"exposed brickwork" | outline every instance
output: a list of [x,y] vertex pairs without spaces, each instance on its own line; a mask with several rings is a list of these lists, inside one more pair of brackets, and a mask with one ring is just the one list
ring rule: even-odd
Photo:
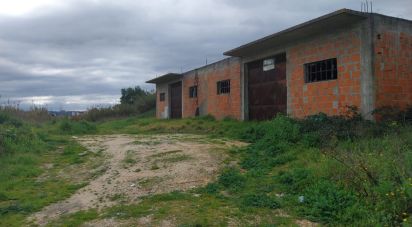
[[[360,51],[360,35],[356,30],[344,32],[331,36],[300,44],[290,48],[288,56],[288,66],[287,70],[290,70],[290,78],[288,82],[289,96],[289,113],[295,117],[301,117],[322,112],[331,115],[336,115],[342,113],[347,110],[346,106],[355,106],[360,107],[361,102],[360,87],[360,78],[361,74],[360,69],[360,62],[361,58]],[[309,83],[305,83],[304,78],[304,64],[331,58],[337,58],[338,72],[338,79],[334,80]]]
[[[276,46],[267,50],[251,51],[250,56],[244,56],[240,59],[235,57],[229,58],[198,69],[187,72],[183,76],[182,96],[183,117],[194,117],[198,107],[201,115],[211,114],[220,119],[228,116],[238,119],[242,118],[242,105],[247,112],[248,102],[248,97],[242,100],[241,62],[250,62],[263,59],[268,56],[273,56],[282,52],[286,52],[287,96],[287,113],[293,117],[300,118],[321,112],[331,115],[345,114],[348,106],[357,106],[361,111],[363,115],[372,119],[370,114],[373,109],[385,106],[405,107],[412,104],[412,22],[404,20],[375,14],[371,14],[362,21],[349,25],[330,34],[320,34],[315,37],[303,37],[301,41],[293,40],[285,45]],[[337,79],[310,83],[305,83],[304,64],[328,59],[337,58],[338,74]],[[168,117],[168,84],[157,85],[157,117],[162,118]],[[231,79],[231,93],[218,95],[216,83],[221,80]],[[198,98],[189,98],[189,87],[198,84]],[[166,92],[166,98],[165,102],[159,102],[159,92]],[[247,80],[244,85],[247,89]]]
[[380,37],[375,37],[375,59],[376,105],[377,108],[385,106],[390,106],[404,108],[409,105],[412,105],[412,34],[408,34],[403,32],[397,32],[385,31],[380,33]]
[[[195,116],[196,108],[199,107],[201,116],[202,115],[210,114],[219,119],[226,117],[231,117],[237,119],[241,119],[241,98],[240,63],[239,59],[235,58],[229,58],[196,70],[191,71],[184,75],[183,84],[183,117],[190,117]],[[230,94],[217,94],[217,81],[226,80],[230,78]],[[189,98],[189,87],[193,86],[198,83],[198,98]],[[198,81],[196,84],[196,75],[197,74]]]

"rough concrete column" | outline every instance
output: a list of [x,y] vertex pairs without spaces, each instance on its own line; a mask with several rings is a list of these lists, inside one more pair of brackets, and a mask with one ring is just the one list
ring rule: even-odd
[[292,73],[291,73],[293,69],[293,64],[291,64],[289,60],[290,58],[290,54],[288,49],[284,52],[286,52],[286,75],[287,93],[287,99],[286,112],[288,116],[292,116],[293,111],[292,108],[292,97],[290,89],[291,85],[291,79]]
[[366,119],[373,120],[372,112],[375,108],[375,98],[374,75],[374,47],[373,43],[374,31],[373,16],[371,15],[368,19],[363,22],[361,26],[361,74],[361,112],[362,116]]
[[247,70],[248,72],[247,65],[242,58],[240,63],[241,65],[241,119],[243,120],[247,120],[249,119],[248,112],[248,81]]

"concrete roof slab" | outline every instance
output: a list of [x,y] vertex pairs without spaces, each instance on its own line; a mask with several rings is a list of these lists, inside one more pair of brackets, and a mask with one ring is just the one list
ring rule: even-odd
[[306,37],[326,32],[338,28],[353,24],[367,18],[369,13],[365,13],[347,9],[342,9],[306,22],[292,27],[257,40],[228,51],[223,55],[239,57],[246,57],[274,47],[281,46],[300,39]]
[[164,75],[163,75],[156,78],[152,79],[148,81],[145,82],[147,83],[158,84],[176,80],[180,79],[184,76],[182,74],[174,73],[169,73]]

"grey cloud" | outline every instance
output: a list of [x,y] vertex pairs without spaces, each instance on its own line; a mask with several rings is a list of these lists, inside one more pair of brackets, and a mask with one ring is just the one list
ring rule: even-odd
[[[341,8],[360,9],[360,0],[342,1],[332,1],[324,0],[302,1],[264,0],[260,1],[244,0],[206,0],[200,1],[182,0],[140,1],[125,0],[109,1],[68,0],[65,7],[57,8],[45,8],[20,17],[10,17],[0,16],[0,95],[14,98],[28,100],[32,97],[47,96],[48,103],[55,108],[61,104],[73,109],[86,108],[88,104],[93,105],[119,96],[120,89],[128,86],[141,85],[150,90],[154,87],[143,83],[148,79],[171,71],[179,72],[202,66],[207,58],[210,63],[223,58],[222,52],[242,44]],[[378,0],[374,3],[377,12],[411,19],[412,5],[409,0],[388,1]],[[98,96],[111,98],[99,99]],[[73,102],[67,101],[72,96]]]

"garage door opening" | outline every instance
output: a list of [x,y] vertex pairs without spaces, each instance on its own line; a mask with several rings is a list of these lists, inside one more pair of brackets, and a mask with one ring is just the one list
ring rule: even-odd
[[286,113],[287,97],[286,68],[286,53],[281,54],[252,62],[247,64],[248,88],[248,104],[249,120],[266,120],[271,119],[279,113]]
[[170,110],[171,110],[170,114],[171,118],[176,119],[182,118],[182,83],[180,80],[179,82],[171,84],[170,87]]

